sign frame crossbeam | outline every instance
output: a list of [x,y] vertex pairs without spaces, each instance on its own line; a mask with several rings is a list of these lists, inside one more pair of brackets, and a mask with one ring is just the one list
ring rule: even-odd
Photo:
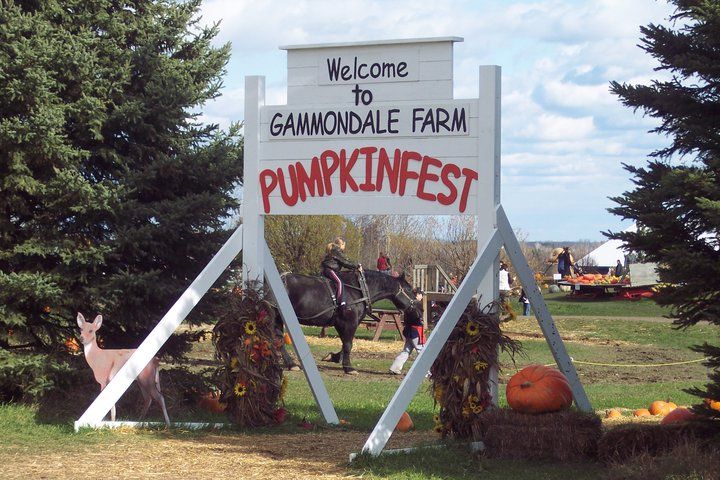
[[426,373],[436,359],[465,308],[471,300],[473,292],[477,290],[484,274],[493,264],[503,245],[515,268],[529,298],[539,324],[558,367],[568,379],[576,405],[582,411],[591,412],[592,408],[572,362],[541,294],[533,273],[523,255],[519,243],[502,207],[496,207],[497,225],[487,242],[482,246],[479,253],[465,278],[429,338],[427,343],[416,359],[363,447],[362,451],[377,456],[382,452],[397,423],[420,386]]
[[339,425],[339,419],[321,377],[316,363],[312,355],[308,344],[281,278],[271,253],[266,243],[264,243],[264,251],[265,277],[271,288],[278,304],[278,308],[292,341],[294,349],[299,360],[316,402],[327,424]]
[[191,284],[163,317],[128,360],[87,409],[74,424],[75,432],[84,427],[92,427],[99,424],[112,407],[126,391],[138,375],[147,365],[223,272],[243,249],[243,226],[240,225]]
[[[241,224],[208,264],[170,309],[119,371],[78,420],[74,424],[75,431],[85,427],[96,428],[112,424],[103,420],[111,408],[127,390],[137,376],[157,353],[162,346],[183,321],[226,268],[243,249],[243,228]],[[330,424],[339,424],[339,418],[333,406],[294,311],[281,281],[277,268],[266,244],[263,242],[264,252],[265,273],[278,301],[281,314],[316,401],[326,422]]]
[[533,272],[524,256],[520,245],[513,231],[510,223],[502,207],[497,211],[498,221],[498,227],[503,236],[506,252],[519,277],[521,284],[525,287],[525,291],[547,344],[559,369],[567,379],[572,391],[576,406],[582,411],[591,412],[592,407],[573,363],[568,353],[538,286]]
[[402,414],[406,409],[441,350],[466,307],[479,286],[483,276],[493,264],[502,244],[502,240],[499,231],[495,229],[476,258],[471,267],[430,336],[426,344],[413,363],[374,429],[368,438],[362,450],[376,456],[380,454],[392,433]]

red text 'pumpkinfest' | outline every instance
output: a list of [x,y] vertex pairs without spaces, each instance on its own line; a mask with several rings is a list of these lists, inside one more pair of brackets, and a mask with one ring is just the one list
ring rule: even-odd
[[[308,168],[299,161],[282,168],[261,170],[259,180],[265,215],[271,213],[270,196],[279,187],[280,198],[286,206],[295,206],[298,201],[303,202],[309,197],[331,196],[333,192],[331,176],[337,172],[340,192],[389,192],[400,196],[415,194],[417,198],[447,206],[457,203],[459,213],[466,211],[468,197],[473,182],[478,180],[478,172],[469,168],[461,168],[453,163],[444,163],[438,159],[412,151],[395,149],[391,157],[386,149],[369,146],[354,149],[348,153],[344,148],[339,151],[326,150],[311,160]],[[441,182],[447,192],[434,194],[426,191],[427,185],[436,182]],[[364,162],[364,174],[362,178],[355,178],[351,172],[358,161]],[[407,191],[407,182],[412,179],[417,179],[417,188],[413,192]]]

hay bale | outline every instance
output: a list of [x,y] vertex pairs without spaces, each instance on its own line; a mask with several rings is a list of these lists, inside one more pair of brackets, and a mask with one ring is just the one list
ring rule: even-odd
[[533,460],[580,461],[596,457],[598,441],[602,435],[601,420],[595,415],[572,411],[565,411],[535,415],[525,414],[505,409],[492,409],[480,415],[480,434],[485,447],[485,454],[492,458]]
[[624,462],[634,457],[648,455],[653,457],[666,455],[681,444],[691,443],[710,444],[713,438],[719,434],[718,426],[713,422],[701,421],[691,421],[666,425],[650,424],[633,424],[620,426],[609,431],[604,435],[598,444],[598,458],[602,461],[608,463]]

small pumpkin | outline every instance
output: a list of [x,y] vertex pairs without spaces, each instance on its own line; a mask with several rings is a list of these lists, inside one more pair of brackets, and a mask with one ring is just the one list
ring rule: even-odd
[[696,415],[686,408],[682,407],[681,408],[677,408],[671,411],[662,419],[661,424],[669,424],[681,422],[694,419]]
[[404,411],[395,429],[401,432],[406,432],[412,429],[414,425],[408,413]]
[[607,411],[606,412],[606,419],[614,419],[621,418],[622,414],[619,410],[615,409],[611,409]]
[[210,392],[202,395],[198,400],[198,406],[204,410],[209,411],[215,413],[222,413],[226,410],[226,405],[220,402],[218,392]]
[[558,411],[571,406],[573,398],[571,390],[566,378],[559,370],[541,365],[535,364],[524,368],[511,377],[506,387],[506,396],[511,409],[524,413],[541,413]]
[[283,338],[285,346],[286,345],[290,345],[292,344],[292,340],[290,336],[286,331],[284,334],[284,338]]
[[704,402],[709,408],[713,410],[720,411],[720,400],[715,400],[708,398],[704,398]]
[[638,410],[634,410],[633,415],[635,417],[642,417],[651,416],[651,414],[649,410],[647,409],[636,409]]

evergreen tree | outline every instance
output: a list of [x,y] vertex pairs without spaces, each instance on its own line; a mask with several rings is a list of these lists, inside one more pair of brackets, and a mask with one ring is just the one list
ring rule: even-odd
[[[202,103],[218,96],[230,46],[212,47],[217,27],[200,27],[197,16],[200,0],[2,0],[0,7],[0,348],[0,387],[22,383],[23,374],[35,380],[20,393],[36,393],[53,383],[47,372],[63,368],[62,343],[76,334],[75,312],[105,315],[102,334],[106,347],[137,346],[227,238],[224,220],[238,205],[232,194],[242,175],[242,145],[235,126],[227,133],[197,120]],[[178,337],[168,344],[167,354],[180,355],[187,349],[189,337]],[[195,311],[190,321],[199,322],[207,316],[208,308]]]
[[[642,48],[660,62],[656,70],[669,73],[667,79],[653,81],[651,85],[630,85],[613,82],[610,89],[620,97],[624,104],[659,119],[661,124],[652,131],[669,137],[669,145],[652,153],[649,164],[643,168],[624,166],[634,177],[635,189],[613,199],[618,205],[609,211],[637,222],[639,231],[610,234],[611,238],[621,239],[632,249],[642,254],[647,261],[658,263],[661,281],[667,283],[657,300],[660,304],[668,306],[678,328],[686,328],[705,320],[720,326],[720,188],[720,3],[716,0],[671,0],[676,7],[672,28],[652,24],[642,28]],[[707,343],[694,349],[706,356],[711,371],[706,390],[694,389],[690,392],[698,396],[720,399],[720,348]],[[705,408],[705,413],[720,420],[720,413]]]

